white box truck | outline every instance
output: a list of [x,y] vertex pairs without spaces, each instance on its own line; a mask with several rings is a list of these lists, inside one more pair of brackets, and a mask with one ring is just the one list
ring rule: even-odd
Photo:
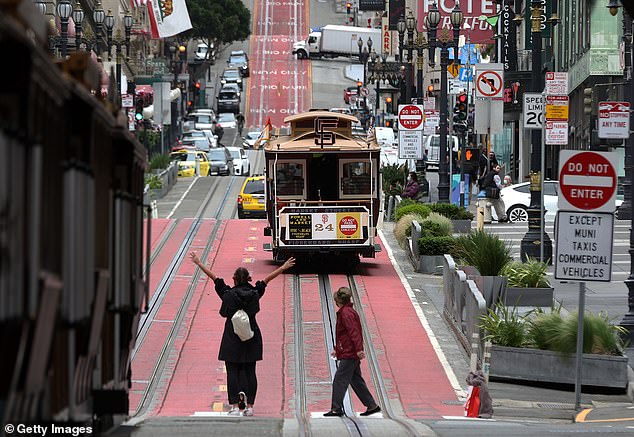
[[311,32],[306,40],[300,41],[294,43],[292,53],[296,55],[298,59],[329,57],[331,58],[339,56],[358,56],[359,52],[358,39],[362,38],[364,47],[370,37],[373,43],[372,47],[379,56],[381,52],[382,43],[381,38],[381,29],[357,27],[337,25],[326,25],[319,31]]

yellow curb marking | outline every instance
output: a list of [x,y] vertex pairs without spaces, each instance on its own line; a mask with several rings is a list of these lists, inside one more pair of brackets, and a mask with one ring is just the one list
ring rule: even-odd
[[586,415],[587,416],[593,409],[589,408],[591,409],[585,409],[580,412],[575,418],[575,422],[579,422],[580,423],[585,422]]
[[584,419],[583,423],[594,423],[613,422],[633,421],[634,421],[634,417],[630,418],[625,418],[605,419],[585,420]]

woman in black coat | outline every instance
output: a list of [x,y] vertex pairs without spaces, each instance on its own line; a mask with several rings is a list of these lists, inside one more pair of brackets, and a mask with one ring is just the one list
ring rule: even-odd
[[[210,278],[214,281],[216,291],[222,302],[219,314],[226,319],[218,359],[225,362],[227,377],[227,392],[231,408],[228,415],[238,415],[253,416],[253,406],[257,391],[256,362],[262,360],[263,347],[262,336],[256,320],[256,314],[260,311],[259,300],[264,294],[267,284],[280,274],[294,265],[295,259],[291,257],[281,266],[268,275],[261,281],[257,281],[254,286],[248,270],[242,267],[237,268],[233,275],[234,287],[229,286],[202,263],[195,252],[191,252],[190,257],[193,263],[199,267]],[[248,314],[251,328],[254,333],[253,338],[243,342],[234,331],[231,319],[240,308]]]

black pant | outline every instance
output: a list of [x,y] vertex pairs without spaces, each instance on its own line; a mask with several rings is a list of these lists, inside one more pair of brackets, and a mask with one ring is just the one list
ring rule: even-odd
[[332,411],[339,411],[343,410],[343,400],[349,385],[350,386],[366,408],[370,409],[376,407],[377,405],[366,384],[362,376],[360,366],[360,360],[350,359],[343,359],[339,361],[337,370],[334,378],[331,407]]
[[246,395],[248,404],[254,404],[257,391],[256,362],[241,363],[225,362],[227,377],[227,389],[229,404],[237,404],[239,401],[239,392],[243,391]]

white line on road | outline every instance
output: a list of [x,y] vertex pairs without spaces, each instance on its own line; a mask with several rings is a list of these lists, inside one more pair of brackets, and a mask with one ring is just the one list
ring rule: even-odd
[[195,177],[189,186],[175,205],[166,218],[169,219],[175,212],[182,202],[185,197],[189,192],[193,186],[194,184],[198,179],[198,177]]

